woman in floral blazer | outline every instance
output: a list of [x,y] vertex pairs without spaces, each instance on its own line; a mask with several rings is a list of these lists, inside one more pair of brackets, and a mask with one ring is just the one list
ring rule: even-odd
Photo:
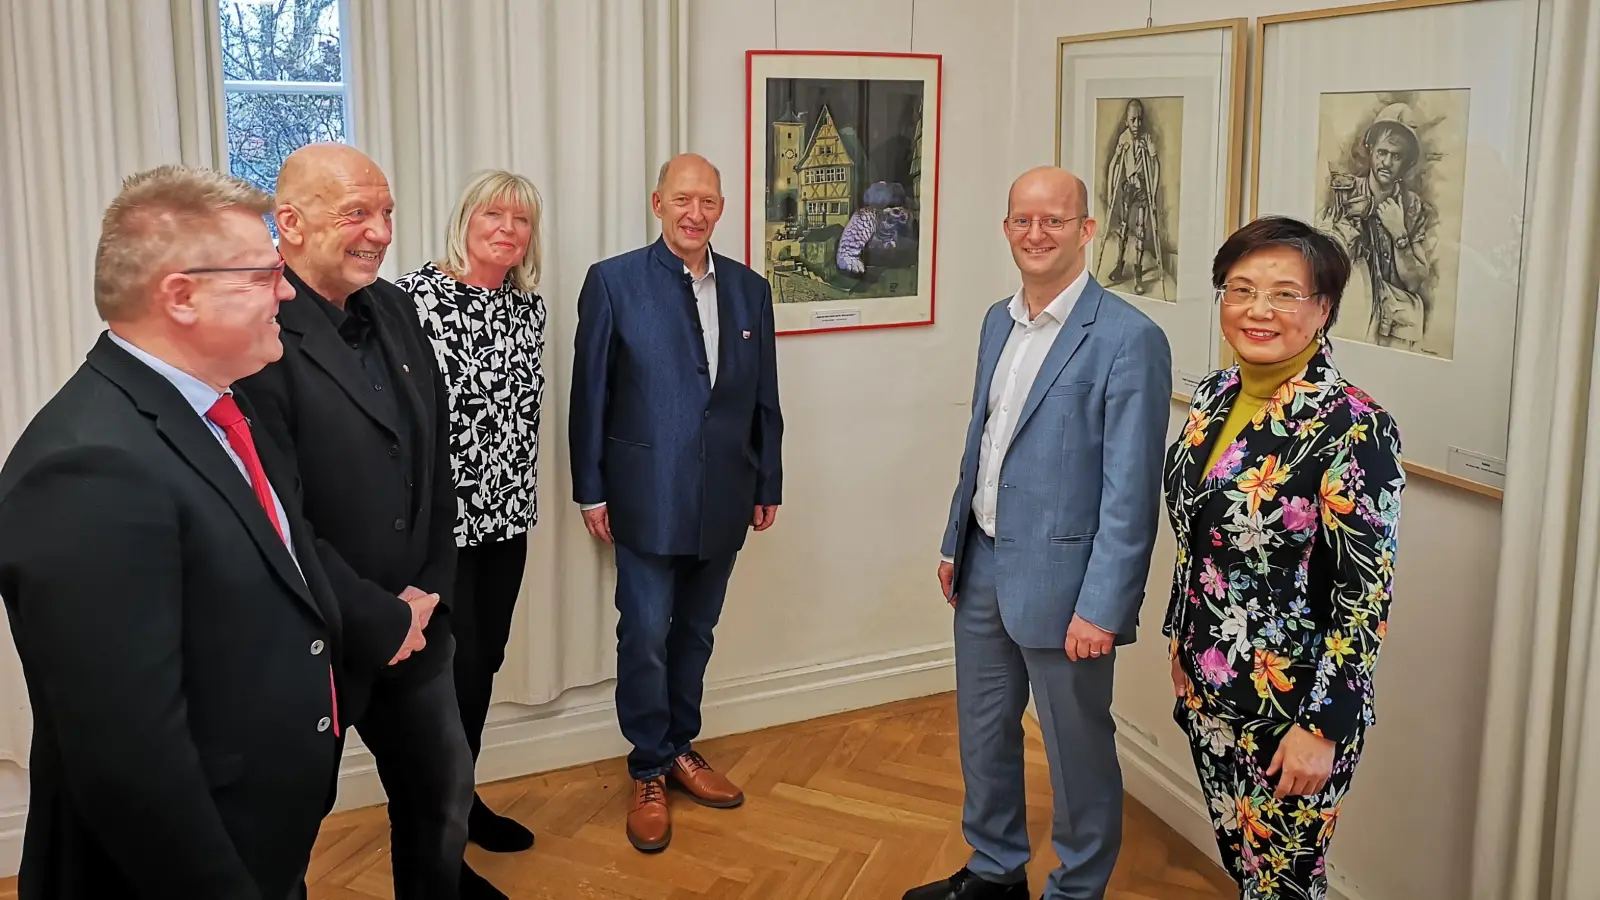
[[1241,362],[1210,374],[1196,389],[1186,426],[1166,457],[1166,502],[1179,549],[1163,633],[1170,639],[1177,720],[1189,736],[1223,858],[1246,898],[1324,898],[1327,890],[1324,859],[1373,714],[1373,672],[1387,627],[1403,479],[1397,426],[1372,398],[1345,380],[1333,363],[1325,330],[1335,322],[1351,262],[1335,240],[1296,220],[1264,217],[1235,232],[1217,254],[1213,268],[1223,333]]

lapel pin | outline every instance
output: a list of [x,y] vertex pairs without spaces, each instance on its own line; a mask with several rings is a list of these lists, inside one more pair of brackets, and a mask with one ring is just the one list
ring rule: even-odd
[[408,365],[403,363],[402,368],[404,372],[409,373],[409,367]]
[[742,339],[749,339],[751,335],[750,331],[746,330],[742,330]]

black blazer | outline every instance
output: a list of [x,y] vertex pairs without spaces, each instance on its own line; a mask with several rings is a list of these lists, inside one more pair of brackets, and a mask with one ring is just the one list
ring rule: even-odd
[[[373,664],[350,656],[344,617],[314,552],[311,530],[298,505],[291,466],[258,437],[259,454],[287,514],[299,568],[219,441],[171,383],[102,335],[77,373],[29,424],[0,472],[0,586],[25,673],[35,720],[30,772],[31,794],[19,884],[22,900],[195,897],[282,900],[301,875],[332,797],[339,759],[331,719],[329,663],[336,669],[343,714],[344,666]],[[390,619],[391,648],[398,648],[410,620]]]
[[408,585],[440,595],[441,601],[426,632],[430,646],[394,667],[371,670],[356,699],[363,707],[371,677],[423,678],[438,672],[444,663],[434,638],[446,634],[457,550],[453,532],[457,508],[449,460],[448,403],[445,384],[408,293],[382,279],[360,291],[392,374],[393,405],[400,410],[400,420],[385,415],[354,351],[347,347],[314,293],[291,269],[285,272],[298,297],[279,306],[283,357],[238,385],[257,407],[263,427],[296,460],[308,520],[316,531],[318,555],[340,597],[366,596],[373,602],[395,599]]

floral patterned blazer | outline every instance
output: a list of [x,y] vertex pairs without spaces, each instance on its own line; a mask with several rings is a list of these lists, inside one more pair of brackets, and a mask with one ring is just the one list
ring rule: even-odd
[[1325,342],[1301,373],[1289,379],[1244,428],[1210,471],[1202,470],[1241,387],[1238,367],[1213,372],[1196,389],[1186,426],[1168,453],[1164,473],[1168,514],[1178,541],[1175,574],[1163,631],[1190,679],[1189,706],[1225,719],[1291,723],[1343,744],[1373,722],[1373,676],[1389,616],[1403,476],[1398,429],[1389,414],[1338,373]]

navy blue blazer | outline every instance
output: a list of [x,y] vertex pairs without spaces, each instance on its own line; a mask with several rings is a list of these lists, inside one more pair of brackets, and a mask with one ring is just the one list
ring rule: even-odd
[[713,388],[692,287],[682,261],[659,238],[654,244],[596,263],[590,268],[579,298],[569,424],[574,500],[580,504],[607,503],[613,540],[639,552],[709,558],[741,550],[756,506],[781,504],[781,420],[770,285],[745,265],[713,252],[720,326],[717,378]]

